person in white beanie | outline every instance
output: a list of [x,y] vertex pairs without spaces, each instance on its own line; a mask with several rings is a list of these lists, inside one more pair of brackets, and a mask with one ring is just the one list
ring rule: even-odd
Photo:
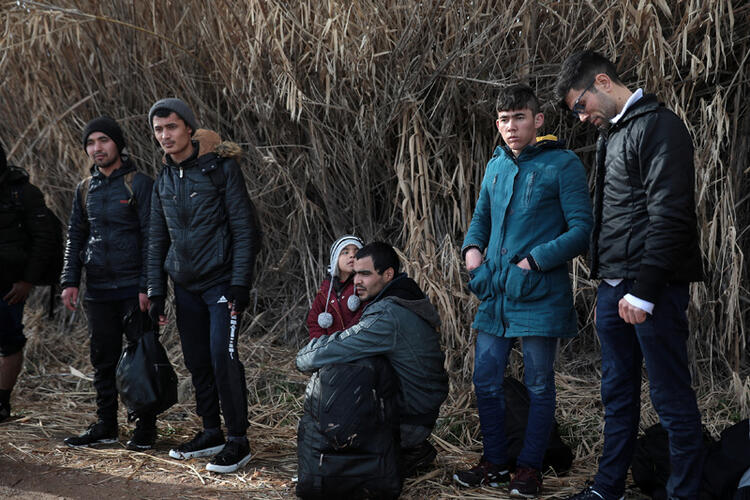
[[307,325],[311,339],[343,330],[357,323],[362,312],[362,304],[355,292],[353,281],[353,268],[356,252],[364,246],[361,239],[355,236],[346,234],[342,236],[332,244],[330,254],[330,262],[327,276],[322,283],[314,299],[313,304],[307,318]]

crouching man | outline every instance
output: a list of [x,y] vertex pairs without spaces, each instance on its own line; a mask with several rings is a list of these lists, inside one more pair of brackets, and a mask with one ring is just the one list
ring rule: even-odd
[[[385,397],[382,413],[388,413],[390,388],[393,388],[395,441],[400,441],[398,456],[401,477],[410,476],[419,467],[431,463],[436,455],[435,449],[427,440],[433,429],[440,407],[448,393],[448,378],[444,366],[444,358],[436,328],[440,322],[437,311],[416,283],[404,273],[399,273],[400,263],[397,254],[389,244],[375,241],[357,251],[354,267],[356,293],[363,302],[368,302],[358,323],[345,330],[311,340],[297,355],[296,364],[300,371],[313,371],[339,364],[356,363],[366,365],[365,374],[377,369],[376,383]],[[300,440],[299,460],[310,450],[304,450],[305,442]],[[321,453],[316,463],[325,468],[326,457]],[[304,417],[300,429],[301,433],[306,431]],[[351,463],[347,468],[351,470],[357,464]],[[371,472],[360,469],[363,475]],[[300,470],[300,483],[304,479]]]

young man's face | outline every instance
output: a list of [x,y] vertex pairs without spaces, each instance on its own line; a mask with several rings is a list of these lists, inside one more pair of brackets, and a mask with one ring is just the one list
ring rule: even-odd
[[[570,89],[565,98],[565,102],[569,109],[575,112],[581,121],[591,123],[600,129],[608,128],[610,124],[610,119],[616,116],[619,112],[616,101],[605,90],[608,86],[600,85],[599,80],[595,80],[588,87],[580,89]],[[602,76],[606,77],[606,75],[597,75],[597,79]]]
[[86,143],[86,152],[89,157],[99,169],[105,169],[116,164],[120,159],[120,155],[116,143],[108,136],[101,132],[93,132],[88,137]]
[[506,144],[517,157],[526,145],[536,143],[537,130],[542,126],[544,120],[544,116],[541,112],[534,115],[530,109],[525,108],[518,110],[506,110],[498,112],[498,118],[496,122],[497,128]]
[[166,154],[169,154],[175,162],[179,162],[188,158],[192,152],[191,136],[192,130],[176,113],[172,112],[166,117],[153,116],[153,120],[152,124],[155,137],[160,144]]
[[377,296],[388,283],[393,279],[394,273],[393,267],[386,269],[382,274],[378,274],[374,267],[374,264],[371,255],[360,259],[356,259],[353,267],[355,275],[354,280],[357,295],[364,301],[369,300]]
[[340,253],[337,264],[339,271],[339,276],[345,279],[353,272],[356,252],[358,251],[358,246],[351,244],[345,247]]

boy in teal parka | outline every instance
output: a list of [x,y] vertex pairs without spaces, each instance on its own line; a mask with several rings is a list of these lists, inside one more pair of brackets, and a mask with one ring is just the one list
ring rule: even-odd
[[[544,120],[535,93],[524,84],[504,88],[497,100],[498,119],[496,124],[505,144],[497,148],[487,166],[476,207],[462,247],[465,264],[471,276],[469,287],[481,301],[472,326],[478,331],[473,379],[483,440],[483,456],[474,468],[457,472],[453,478],[463,486],[498,486],[508,483],[511,496],[533,497],[541,490],[543,460],[554,421],[555,401],[554,362],[558,339],[577,335],[577,321],[567,263],[586,250],[592,225],[592,212],[585,172],[580,160],[552,136],[535,137]],[[509,353],[517,337],[521,339],[524,362],[524,381],[530,396],[529,414],[523,446],[512,479],[508,470],[507,441],[504,427],[505,407],[503,380]]]

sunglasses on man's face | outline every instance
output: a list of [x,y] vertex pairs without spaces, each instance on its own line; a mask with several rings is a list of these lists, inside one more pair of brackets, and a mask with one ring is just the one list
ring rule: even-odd
[[579,115],[585,111],[585,104],[580,103],[580,101],[583,97],[594,85],[596,80],[592,80],[592,81],[583,91],[574,102],[571,111],[572,115],[578,119]]

